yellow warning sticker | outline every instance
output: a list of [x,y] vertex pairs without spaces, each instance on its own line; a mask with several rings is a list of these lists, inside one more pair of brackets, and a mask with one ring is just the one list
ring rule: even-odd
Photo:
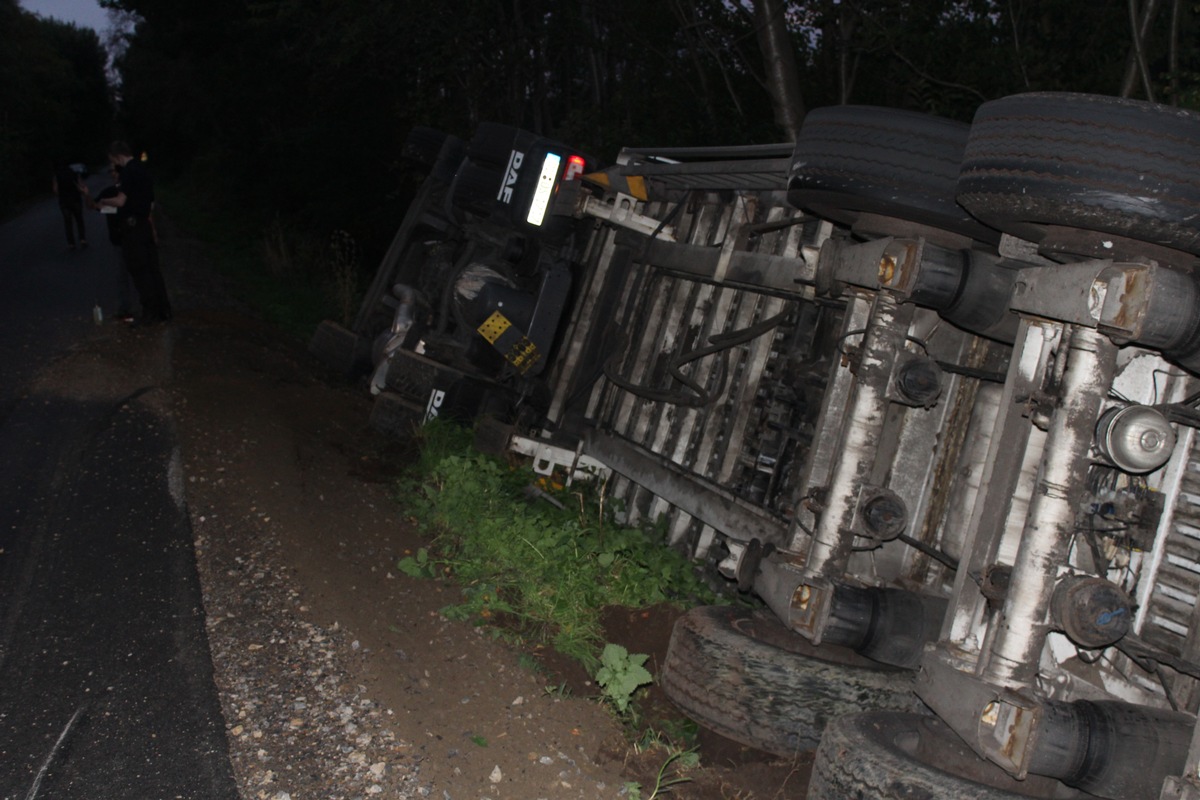
[[534,343],[524,336],[520,338],[503,357],[523,374],[541,359],[541,354]]
[[489,343],[494,345],[499,338],[513,325],[500,311],[495,311],[476,329]]

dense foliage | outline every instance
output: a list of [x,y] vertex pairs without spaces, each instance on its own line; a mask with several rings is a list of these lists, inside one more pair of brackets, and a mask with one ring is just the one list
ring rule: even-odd
[[0,48],[0,190],[0,214],[36,193],[48,191],[55,162],[92,164],[103,159],[112,120],[110,97],[105,68],[107,57],[95,31],[51,20],[42,19],[22,10],[16,0],[0,0],[0,27],[5,45]]
[[[913,108],[964,120],[986,99],[1026,90],[1066,90],[1129,95],[1194,106],[1200,101],[1200,11],[1193,0],[552,0],[100,0],[132,22],[118,42],[122,132],[149,154],[160,178],[186,177],[192,194],[208,196],[257,231],[276,221],[321,236],[344,229],[360,244],[362,267],[368,271],[385,249],[417,179],[397,158],[406,134],[415,125],[431,125],[466,137],[484,119],[517,124],[611,159],[620,146],[753,143],[785,139],[770,89],[784,72],[799,72],[798,110],[846,102]],[[64,130],[104,140],[93,129],[69,124],[68,110],[85,108],[57,87],[78,63],[60,53],[45,32],[56,27],[19,12],[13,0],[0,0],[8,46],[0,52],[5,122],[0,163],[8,169],[45,157],[33,148],[55,149]],[[764,45],[765,8],[780,9],[795,58],[794,68]],[[1135,69],[1134,28],[1143,29],[1144,74]],[[62,37],[91,35],[67,28]]]
[[[161,164],[199,174],[224,197],[235,197],[251,212],[278,213],[311,229],[350,231],[373,257],[380,253],[407,200],[405,174],[396,156],[409,128],[422,123],[467,136],[482,119],[508,122],[558,138],[610,159],[621,144],[701,144],[775,141],[783,137],[774,119],[752,1],[702,0],[448,0],[439,3],[402,0],[104,0],[105,5],[139,16],[121,63],[126,125]],[[915,108],[966,120],[984,99],[1031,88],[1120,93],[1133,51],[1127,0],[811,0],[783,3],[800,71],[804,106],[849,102]],[[1138,5],[1155,11],[1145,42],[1150,75],[1159,100],[1191,102],[1200,65],[1194,2],[1142,0]]]

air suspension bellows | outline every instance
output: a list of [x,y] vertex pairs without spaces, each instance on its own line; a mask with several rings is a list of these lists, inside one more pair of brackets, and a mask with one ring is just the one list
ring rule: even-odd
[[961,290],[949,305],[940,312],[943,317],[962,328],[996,340],[1010,343],[1014,341],[1019,321],[1017,316],[1009,311],[1009,302],[1019,271],[1014,265],[976,251],[967,251],[962,255],[967,266]]
[[1017,265],[978,251],[951,251],[926,243],[921,269],[911,297],[911,301],[939,312],[941,316],[960,327],[987,337],[1011,343],[1015,338],[1019,318],[1009,311],[1009,302],[1018,273]]
[[1071,703],[1049,702],[1045,704],[1029,767],[1029,772],[1055,778],[1070,786],[1113,800],[1157,800],[1164,777],[1183,772],[1195,718],[1185,713],[1112,701],[1078,701]]
[[[1120,303],[1111,303],[1121,313],[1129,314],[1127,309],[1136,309],[1136,323],[1122,332],[1120,323],[1114,341],[1131,343],[1161,351],[1166,358],[1196,374],[1200,374],[1200,276],[1165,267],[1141,267],[1141,274],[1136,270],[1117,286],[1109,288],[1118,290]],[[1107,318],[1101,322],[1121,323]]]
[[917,668],[926,643],[935,639],[946,607],[946,600],[894,588],[858,587],[839,583],[834,587],[828,620],[823,630],[822,641],[847,647],[866,657],[882,663],[908,668]]
[[775,557],[759,560],[752,584],[754,591],[788,627],[817,644],[828,644],[846,647],[863,656],[884,664],[914,669],[919,665],[926,643],[936,640],[948,600],[895,588],[861,587],[805,575],[803,571]]

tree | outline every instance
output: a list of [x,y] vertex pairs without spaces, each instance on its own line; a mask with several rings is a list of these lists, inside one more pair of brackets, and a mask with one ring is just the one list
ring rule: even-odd
[[[346,228],[371,249],[385,246],[412,180],[398,157],[405,135],[413,125],[430,125],[467,138],[482,120],[513,124],[610,158],[623,145],[694,145],[768,142],[794,135],[807,107],[847,102],[911,108],[969,121],[981,101],[1013,92],[1046,89],[1112,93],[1122,84],[1129,47],[1129,0],[663,0],[443,0],[208,0],[102,0],[104,5],[136,19],[121,60],[124,132],[154,155],[159,173],[188,174],[251,220],[277,214],[312,229]],[[1156,14],[1142,44],[1154,89],[1186,99],[1200,67],[1192,4],[1173,0],[1174,14]]]
[[0,182],[5,210],[24,199],[48,190],[52,163],[64,161],[92,162],[102,156],[111,120],[108,88],[105,79],[105,55],[94,31],[51,20],[43,20],[21,9],[15,0],[0,0],[0,29],[6,30],[5,47],[0,48]]
[[754,0],[754,18],[760,48],[763,54],[768,87],[772,98],[776,121],[792,141],[798,135],[805,111],[799,83],[799,76],[794,51],[794,44],[786,25],[784,0]]

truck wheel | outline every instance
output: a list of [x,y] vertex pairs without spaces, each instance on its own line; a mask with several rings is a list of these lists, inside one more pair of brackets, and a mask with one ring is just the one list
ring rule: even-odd
[[[856,227],[877,224],[875,217],[899,220],[993,244],[1000,235],[971,217],[955,200],[958,176],[970,126],[964,123],[915,112],[866,106],[833,106],[810,111],[796,140],[789,177],[789,203],[821,217]],[[900,231],[879,230],[880,234]]]
[[1120,257],[1111,240],[1114,236],[1200,255],[1200,184],[1194,178],[1200,166],[1200,114],[1177,108],[1121,98],[1072,93],[1028,93],[987,102],[978,108],[968,139],[958,186],[958,201],[984,223],[1049,249],[1086,256]]
[[915,711],[920,705],[912,689],[912,672],[875,663],[839,646],[814,646],[779,622],[772,614],[727,606],[694,608],[676,621],[659,679],[668,697],[693,720],[714,732],[745,745],[785,757],[815,748],[829,719],[867,707]]
[[1048,778],[1033,775],[1019,782],[997,766],[977,756],[947,725],[934,716],[894,711],[870,711],[843,716],[829,722],[816,753],[807,798],[811,800],[894,800],[920,798],[944,800],[1020,800],[1024,798],[1052,798],[1059,800],[1093,797]]

